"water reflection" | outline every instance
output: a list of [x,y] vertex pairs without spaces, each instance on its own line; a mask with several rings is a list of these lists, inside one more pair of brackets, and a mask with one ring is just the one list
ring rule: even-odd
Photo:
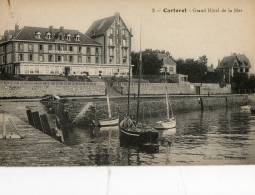
[[[79,148],[82,154],[87,156],[93,161],[95,165],[170,165],[217,164],[248,164],[255,163],[255,116],[249,113],[241,112],[239,108],[225,108],[217,110],[205,110],[204,112],[198,111],[177,113],[176,116],[177,123],[176,130],[170,131],[162,131],[160,134],[160,141],[157,149],[151,151],[147,149],[126,146],[120,142],[118,129],[95,129],[85,125],[75,126],[64,126],[63,133],[66,145],[72,147]],[[45,114],[48,110],[39,102],[9,102],[6,104],[2,103],[2,108],[18,116],[23,120],[27,121],[25,111],[27,107]],[[152,105],[155,109],[144,108],[146,113],[142,117],[145,122],[153,124],[161,118],[162,113],[165,115],[163,106],[159,107]],[[66,115],[71,121],[72,115],[76,115],[88,101],[66,101],[61,109],[66,110]],[[97,117],[104,116],[106,106],[104,102],[95,101]],[[121,108],[115,109],[114,114],[125,111],[126,106],[121,104],[119,101],[113,102]]]

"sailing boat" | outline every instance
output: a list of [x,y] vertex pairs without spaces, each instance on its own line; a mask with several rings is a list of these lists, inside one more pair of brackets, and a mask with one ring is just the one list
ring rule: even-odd
[[118,126],[119,120],[119,118],[117,117],[112,117],[112,115],[111,110],[109,96],[107,91],[106,93],[107,104],[108,112],[108,119],[100,120],[99,121],[99,126],[102,127],[109,127]]
[[[176,126],[176,120],[173,114],[173,112],[171,104],[169,105],[169,101],[168,97],[166,81],[166,68],[165,70],[165,93],[166,91],[165,96],[166,106],[167,118],[165,120],[161,121],[157,121],[155,126],[154,127],[155,129],[160,130],[174,129]],[[169,112],[169,111],[169,107],[171,108],[171,118]]]
[[128,112],[126,116],[124,116],[124,119],[119,123],[120,135],[120,140],[130,145],[141,145],[153,143],[157,143],[159,135],[158,130],[157,132],[154,128],[147,126],[146,126],[139,121],[140,99],[140,87],[142,72],[142,63],[141,42],[141,30],[140,32],[140,50],[139,65],[138,70],[139,68],[138,87],[137,102],[136,117],[136,121],[130,118],[129,113],[130,115],[130,105],[129,107],[130,101],[129,102],[130,94],[130,73],[131,69],[130,67],[131,65],[129,63],[129,73],[128,94]]

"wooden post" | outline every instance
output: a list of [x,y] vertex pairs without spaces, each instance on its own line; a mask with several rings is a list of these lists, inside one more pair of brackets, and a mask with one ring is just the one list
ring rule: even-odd
[[39,129],[39,130],[43,131],[43,129],[39,114],[39,113],[37,110],[36,112],[32,112],[33,120],[35,124],[35,128]]
[[226,97],[225,96],[226,108],[228,108],[228,98]]
[[3,128],[3,139],[6,139],[6,128],[5,117],[5,113],[2,113],[2,118],[3,126],[2,130]]
[[35,123],[34,123],[31,110],[26,110],[26,112],[29,124],[35,127]]
[[41,116],[40,114],[40,118],[42,126],[43,132],[47,134],[51,133],[51,128],[49,124],[48,119],[46,114],[42,114]]
[[200,99],[201,111],[205,110],[204,109],[203,100],[200,96]]

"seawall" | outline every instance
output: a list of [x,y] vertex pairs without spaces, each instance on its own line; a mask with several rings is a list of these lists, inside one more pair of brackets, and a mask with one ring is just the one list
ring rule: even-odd
[[105,93],[105,83],[103,82],[84,82],[64,81],[0,81],[0,97],[3,98],[18,97],[16,98],[33,97],[40,97],[48,94],[52,94],[62,96],[93,96],[104,95]]
[[[205,83],[199,84],[201,83],[166,83],[168,94],[198,94],[198,90],[201,94],[230,94],[231,92],[231,86],[229,85],[224,86],[226,87],[220,87],[219,84],[215,84],[211,83],[209,84]],[[165,84],[163,83],[141,83],[141,94],[149,95],[156,94],[165,94]],[[116,89],[115,90],[122,94],[127,94],[128,92],[128,83],[126,82],[115,82],[112,86]],[[132,94],[136,94],[138,85],[137,83],[131,83],[130,88],[130,93]]]
[[[248,101],[248,95],[235,95],[228,95],[198,96],[194,95],[186,96],[174,95],[170,96],[170,100],[174,113],[182,112],[186,112],[198,110],[211,110],[223,108],[227,110],[228,109],[234,107],[240,107],[243,103]],[[102,118],[108,118],[106,100],[102,98],[92,100],[88,99],[80,100],[68,100],[63,102],[65,110],[69,115],[70,119],[74,119],[76,115],[80,112],[83,107],[92,102],[96,105],[96,113],[97,119]],[[166,116],[166,107],[165,98],[163,95],[155,97],[149,96],[147,97],[145,96],[141,98],[140,113],[144,116]],[[120,97],[118,98],[110,98],[111,105],[111,109],[114,117],[119,114],[127,114],[127,101],[126,97]],[[130,115],[136,115],[136,100],[133,96],[130,99]],[[95,116],[91,113],[87,113],[87,117],[88,115]],[[80,119],[80,123],[87,120]]]

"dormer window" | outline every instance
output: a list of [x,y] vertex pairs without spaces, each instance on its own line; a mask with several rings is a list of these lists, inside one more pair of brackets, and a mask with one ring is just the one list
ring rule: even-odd
[[71,35],[69,34],[66,35],[66,40],[69,41],[71,41]]
[[110,35],[113,35],[113,28],[110,28]]
[[51,33],[49,32],[46,33],[46,38],[50,40],[52,37]]
[[59,40],[63,40],[63,35],[61,34],[59,34]]
[[39,32],[35,32],[35,38],[37,39],[41,39],[41,33]]
[[75,37],[75,41],[80,41],[80,35],[78,33]]

